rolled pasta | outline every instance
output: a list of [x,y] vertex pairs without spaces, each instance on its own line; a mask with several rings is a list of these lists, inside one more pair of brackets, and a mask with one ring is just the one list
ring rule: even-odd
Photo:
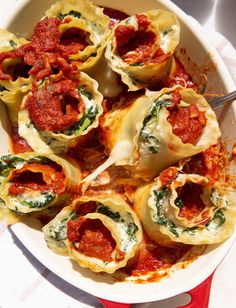
[[44,153],[58,153],[66,151],[69,147],[74,145],[80,137],[86,134],[92,129],[98,126],[99,117],[103,111],[102,104],[103,96],[97,89],[99,84],[83,72],[76,75],[72,80],[64,78],[58,79],[53,77],[47,78],[42,82],[35,85],[32,91],[25,97],[19,112],[19,134],[25,138],[34,151]]
[[91,67],[100,59],[103,54],[107,37],[109,33],[109,18],[103,14],[103,9],[93,5],[90,1],[84,0],[85,1],[73,0],[63,0],[55,3],[46,13],[46,18],[52,18],[59,17],[62,21],[58,28],[61,35],[60,38],[60,53],[68,55],[69,60],[74,61],[79,70],[84,70]]
[[154,85],[168,74],[170,67],[173,53],[179,41],[180,28],[179,23],[176,17],[173,13],[162,10],[153,10],[146,13],[142,13],[129,17],[117,24],[109,36],[105,55],[111,66],[114,71],[121,75],[121,79],[129,88],[132,91]]
[[71,160],[51,154],[39,154],[31,152],[23,153],[24,154],[2,156],[0,160],[0,197],[4,202],[7,208],[19,215],[35,211],[40,211],[48,207],[57,205],[64,201],[70,195],[80,182],[81,176],[79,166]]
[[145,230],[150,237],[161,245],[168,246],[175,246],[177,242],[194,245],[211,244],[221,242],[228,238],[233,232],[236,219],[236,209],[234,204],[230,200],[226,193],[222,191],[217,183],[212,184],[207,177],[195,174],[184,174],[179,167],[171,167],[164,170],[154,182],[140,187],[135,194],[134,200],[135,202],[135,210],[141,220]]
[[193,89],[186,89],[179,86],[171,88],[165,88],[158,92],[153,92],[147,91],[145,95],[134,99],[128,102],[124,99],[118,107],[105,115],[102,125],[103,129],[103,139],[108,152],[113,155],[114,148],[121,156],[125,151],[121,149],[125,144],[128,149],[125,157],[116,160],[116,165],[123,165],[133,171],[133,176],[149,180],[155,176],[162,170],[172,165],[182,158],[188,157],[198,153],[206,149],[211,145],[216,143],[220,135],[220,131],[215,114],[203,96],[199,95]]
[[88,268],[94,272],[102,272],[113,273],[118,269],[123,267],[137,255],[142,238],[142,228],[136,215],[130,207],[120,196],[114,195],[99,195],[95,196],[82,196],[75,200],[71,205],[66,207],[48,224],[42,228],[43,230],[48,247],[57,253],[70,256],[78,262],[80,266]]
[[11,33],[5,30],[0,29],[0,98],[7,106],[9,115],[12,123],[15,125],[17,124],[19,106],[22,100],[24,95],[31,87],[32,79],[28,75],[28,71],[30,68],[24,61],[23,57],[19,57],[14,55],[14,51],[19,47],[29,42],[23,38],[18,38]]

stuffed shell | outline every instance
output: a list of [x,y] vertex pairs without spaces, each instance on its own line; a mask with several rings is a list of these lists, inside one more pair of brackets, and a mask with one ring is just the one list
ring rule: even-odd
[[222,191],[217,183],[213,184],[207,177],[195,174],[186,174],[182,172],[180,168],[171,167],[164,170],[154,182],[139,188],[135,194],[135,211],[139,216],[148,235],[157,242],[165,246],[174,246],[177,242],[194,245],[211,244],[221,242],[228,238],[233,233],[236,220],[236,208],[224,191]]
[[46,18],[57,18],[61,19],[58,29],[60,33],[60,44],[58,48],[60,53],[67,56],[69,60],[74,61],[79,70],[87,69],[91,67],[102,57],[107,37],[109,33],[109,18],[103,14],[103,9],[94,5],[89,1],[86,0],[82,1],[76,0],[63,0],[55,3],[46,13]]
[[24,153],[23,154],[2,156],[0,160],[0,197],[5,204],[4,206],[18,214],[26,214],[35,211],[40,211],[50,206],[54,206],[64,202],[66,197],[76,188],[80,181],[81,177],[80,170],[77,164],[67,159],[51,154],[42,154],[40,155],[32,152]]
[[84,196],[77,199],[71,205],[66,207],[50,222],[43,228],[45,239],[50,249],[59,254],[68,255],[79,263],[80,266],[88,268],[95,272],[102,272],[113,273],[118,269],[123,267],[137,255],[142,238],[142,229],[139,221],[135,213],[121,197],[116,195],[99,195],[94,197],[88,196]]
[[17,124],[17,119],[19,106],[25,93],[31,88],[31,83],[32,81],[28,74],[30,68],[24,61],[23,57],[18,56],[15,52],[17,48],[29,42],[23,38],[18,38],[11,33],[5,30],[0,29],[0,99],[7,105],[8,111],[11,121],[14,125]]
[[98,126],[99,117],[103,111],[101,103],[103,98],[102,94],[97,90],[98,86],[97,82],[84,73],[78,72],[74,79],[63,78],[59,79],[53,77],[47,78],[43,81],[35,84],[32,90],[24,99],[19,112],[19,134],[27,141],[34,151],[44,153],[48,153],[52,152],[57,153],[63,152],[76,143],[80,137],[86,134],[92,129]]
[[108,38],[107,47],[105,55],[111,66],[114,71],[121,75],[121,79],[129,88],[129,90],[133,91],[153,85],[168,75],[170,69],[172,58],[175,48],[178,44],[179,40],[180,28],[179,23],[176,17],[173,13],[162,10],[155,10],[145,13],[137,14],[126,19],[117,24]]
[[[106,114],[102,124],[103,130],[103,139],[108,152],[112,156],[114,151],[120,155],[116,160],[116,164],[125,166],[133,172],[133,176],[149,180],[155,176],[162,170],[172,165],[181,159],[198,153],[208,148],[210,145],[215,144],[220,136],[219,126],[214,112],[204,98],[191,89],[186,89],[178,86],[171,88],[165,88],[158,92],[152,92],[148,91],[145,95],[127,102],[124,100],[120,105],[110,112]],[[126,148],[126,156],[123,148],[125,144]]]

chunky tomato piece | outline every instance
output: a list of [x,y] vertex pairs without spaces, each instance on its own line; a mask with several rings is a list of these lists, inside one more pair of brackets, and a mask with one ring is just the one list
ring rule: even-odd
[[45,18],[37,23],[34,29],[34,32],[32,38],[31,36],[31,41],[35,49],[35,51],[46,51],[46,52],[55,50],[60,41],[60,31],[58,30],[58,26],[62,23],[61,19],[57,18]]
[[172,129],[173,133],[179,137],[182,141],[184,143],[190,143],[194,145],[196,144],[202,133],[202,131],[206,124],[206,118],[204,113],[200,111],[196,105],[190,105],[190,106],[183,108],[174,107],[170,112],[170,114],[167,119],[170,124],[172,125]]
[[69,241],[75,243],[76,250],[81,253],[89,257],[92,257],[100,259],[106,262],[112,261],[112,253],[116,246],[115,240],[112,237],[110,232],[103,224],[100,220],[96,219],[95,220],[91,219],[85,219],[81,216],[77,221],[72,220],[68,222],[67,231],[67,236]]
[[83,114],[85,107],[83,102],[77,92],[77,88],[75,82],[69,79],[65,79],[57,82],[50,83],[42,88],[34,88],[31,95],[27,98],[26,106],[29,112],[30,117],[38,128],[45,131],[62,131],[76,123],[77,123],[79,114]]

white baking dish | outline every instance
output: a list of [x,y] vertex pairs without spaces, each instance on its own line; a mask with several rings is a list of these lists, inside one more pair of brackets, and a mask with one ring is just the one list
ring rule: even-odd
[[[142,284],[115,282],[110,276],[102,274],[96,274],[81,268],[73,262],[66,258],[55,254],[47,248],[39,225],[34,222],[26,224],[18,223],[11,228],[15,234],[32,254],[47,267],[56,274],[73,285],[96,296],[114,301],[126,303],[136,303],[160,300],[176,295],[189,290],[198,285],[210,275],[219,264],[230,248],[236,236],[235,234],[223,244],[209,246],[203,255],[184,269],[177,270],[168,277],[161,280],[155,283]],[[207,89],[207,93],[226,93],[235,89],[234,84],[221,59],[215,50],[206,39],[205,35],[197,23],[168,0],[122,0],[115,2],[111,0],[106,0],[102,1],[94,1],[95,4],[110,7],[124,11],[128,14],[132,14],[146,11],[150,9],[163,8],[174,12],[179,18],[181,25],[181,38],[177,53],[194,79],[200,81],[202,71],[207,67],[208,71],[207,73],[209,81]],[[33,28],[34,24],[40,19],[45,11],[56,0],[20,0],[9,15],[5,23],[5,28],[14,33],[20,35],[28,35]],[[218,113],[219,119],[224,140],[228,142],[229,149],[232,145],[232,141],[236,139],[235,121],[236,117],[235,113],[236,108],[233,104]],[[10,151],[8,137],[6,131],[7,118],[2,105],[0,105],[0,116],[1,154],[5,154]],[[188,58],[190,55],[191,61]]]

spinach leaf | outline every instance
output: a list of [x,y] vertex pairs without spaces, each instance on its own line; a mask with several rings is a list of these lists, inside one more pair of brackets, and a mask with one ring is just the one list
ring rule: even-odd
[[138,62],[136,63],[130,64],[130,66],[135,66],[133,67],[138,66],[143,66],[145,64],[142,62]]
[[23,159],[19,157],[15,156],[11,154],[3,156],[0,159],[0,175],[4,170],[8,169],[12,169],[16,167],[19,163],[23,163],[27,162]]
[[68,217],[62,219],[55,224],[53,225],[54,224],[49,225],[49,231],[50,237],[58,242],[57,245],[60,247],[64,247],[65,245],[64,241],[66,240],[67,236],[67,223],[71,220],[73,215],[70,214]]
[[63,133],[70,136],[70,135],[74,135],[78,136],[85,130],[89,127],[96,117],[98,113],[98,109],[96,105],[95,109],[94,106],[91,106],[80,120],[75,124],[64,131]]
[[159,151],[159,140],[149,131],[148,126],[152,126],[157,120],[159,116],[160,108],[165,107],[171,106],[172,102],[168,99],[163,99],[162,96],[157,99],[154,102],[149,114],[145,117],[143,121],[142,126],[139,137],[140,138],[140,142],[143,142],[146,148],[153,154],[158,153]]
[[89,100],[92,100],[93,98],[92,94],[86,90],[87,89],[80,87],[82,88],[78,88],[78,92],[82,95],[86,96]]
[[97,212],[109,217],[113,220],[117,222],[119,222],[121,217],[119,213],[120,212],[114,212],[109,209],[109,207],[105,206],[100,206],[97,210]]
[[127,226],[127,233],[130,238],[132,238],[138,230],[138,228],[135,223],[128,223]]
[[184,205],[182,200],[179,198],[178,197],[175,201],[175,205],[180,209],[182,209]]
[[41,200],[30,200],[30,197],[27,201],[25,195],[19,195],[18,198],[19,202],[23,205],[27,206],[30,208],[44,208],[50,205],[50,203],[54,200],[56,196],[55,193],[51,192],[42,192],[40,197],[38,198]]
[[73,10],[68,11],[70,12],[64,14],[60,13],[59,12],[58,18],[63,19],[67,16],[71,15],[72,16],[76,17],[77,18],[81,18],[81,13],[77,11]]
[[0,92],[4,91],[8,91],[4,86],[0,84]]
[[173,31],[172,29],[168,29],[168,30],[163,31],[162,35],[163,33],[163,36],[165,36]]
[[9,40],[10,45],[13,47],[17,46],[17,43],[13,40]]
[[37,156],[32,158],[27,161],[27,163],[38,163],[44,165],[44,164],[48,164],[52,161],[50,159],[44,156],[40,155]]
[[157,213],[155,221],[157,224],[162,225],[169,229],[169,231],[177,237],[179,237],[179,233],[175,224],[170,220],[164,216],[164,204],[165,198],[168,194],[169,192],[167,187],[165,186],[161,189],[163,190],[157,191],[155,189],[154,193],[156,205]]
[[218,227],[222,226],[225,222],[226,219],[224,214],[222,210],[220,208],[215,214],[213,219],[216,220],[218,220]]

